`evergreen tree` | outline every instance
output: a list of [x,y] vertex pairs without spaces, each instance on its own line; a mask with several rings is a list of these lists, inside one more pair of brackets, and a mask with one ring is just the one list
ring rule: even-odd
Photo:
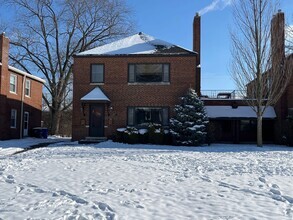
[[172,135],[174,143],[177,145],[182,145],[195,146],[202,145],[205,141],[206,136],[207,134],[206,129],[209,122],[205,111],[203,103],[198,97],[196,93],[193,89],[189,89],[187,95],[181,98],[181,104],[175,106],[175,116],[170,119],[170,131]]

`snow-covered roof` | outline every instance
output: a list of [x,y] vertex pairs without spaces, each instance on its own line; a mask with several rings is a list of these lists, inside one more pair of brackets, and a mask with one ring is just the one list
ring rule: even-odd
[[120,55],[141,54],[196,54],[196,52],[186,49],[168,42],[158,39],[146,34],[141,32],[139,33],[114,42],[101,46],[79,53],[77,56],[98,55]]
[[110,102],[110,100],[103,92],[99,87],[97,87],[95,88],[87,94],[81,98],[81,101],[95,101]]
[[[250,106],[239,106],[236,108],[232,108],[232,106],[205,106],[207,114],[209,118],[257,118],[257,116],[255,112]],[[268,106],[265,110],[263,116],[263,118],[270,119],[276,118],[276,114],[273,107],[272,106]]]
[[[46,81],[38,77],[23,71],[11,66],[8,66],[8,68],[9,70],[22,75],[30,78],[40,82],[42,83],[46,83],[44,82]],[[2,64],[0,61],[0,65],[2,66]]]

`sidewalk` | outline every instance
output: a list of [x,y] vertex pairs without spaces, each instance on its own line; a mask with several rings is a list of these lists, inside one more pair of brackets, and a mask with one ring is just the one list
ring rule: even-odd
[[35,138],[30,137],[22,139],[14,139],[10,140],[0,141],[0,156],[12,155],[18,152],[28,150],[28,149],[37,147],[46,146],[52,143],[63,142],[70,142],[72,138],[68,137],[64,138],[65,137],[53,136],[49,136],[47,139]]

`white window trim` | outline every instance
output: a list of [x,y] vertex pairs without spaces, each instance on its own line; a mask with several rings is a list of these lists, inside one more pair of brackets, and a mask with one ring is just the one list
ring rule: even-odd
[[[17,126],[17,110],[15,109],[11,109],[10,124],[10,128],[16,128]],[[15,124],[13,125],[11,125],[12,116],[12,112],[15,112],[14,116],[15,118],[14,117],[15,121],[14,119]]]
[[[25,95],[26,97],[30,97],[31,95],[31,80],[27,79],[26,78],[25,86]],[[29,82],[28,86],[29,84],[28,92],[29,90],[28,94],[29,93],[27,96],[26,91],[27,87],[26,86],[27,86],[27,82]]]
[[[10,74],[9,81],[9,89],[10,93],[17,94],[17,75],[13,74]],[[11,77],[14,77],[15,79],[15,91],[11,91],[10,89],[12,88],[10,88],[11,82],[10,81]]]

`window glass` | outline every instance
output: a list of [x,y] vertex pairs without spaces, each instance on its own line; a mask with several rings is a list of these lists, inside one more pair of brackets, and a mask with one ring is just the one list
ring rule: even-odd
[[139,82],[143,83],[154,82],[169,82],[169,64],[131,64],[130,63],[128,72],[129,76],[129,82]]
[[168,125],[168,119],[169,121],[168,114],[168,108],[160,108],[140,107],[131,107],[129,108],[128,109],[128,125],[142,126],[146,126],[151,123],[161,124],[164,125]]
[[30,91],[31,81],[30,80],[26,80],[25,87],[25,94],[26,96],[30,96]]
[[102,64],[92,64],[91,67],[91,82],[94,83],[103,83],[104,81],[104,65]]
[[17,78],[17,76],[16,75],[12,75],[11,73],[10,78],[10,92],[16,93]]

